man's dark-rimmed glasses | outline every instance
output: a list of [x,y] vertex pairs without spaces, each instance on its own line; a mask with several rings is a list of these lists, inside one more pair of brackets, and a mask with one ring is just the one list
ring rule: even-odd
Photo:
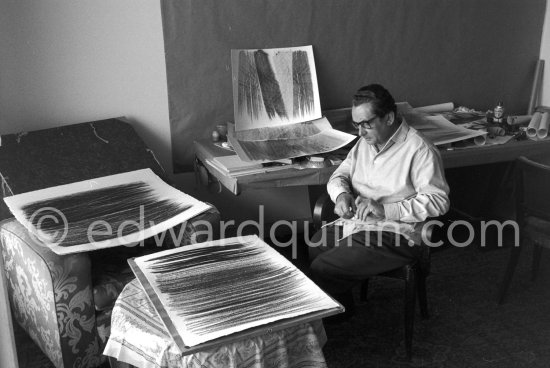
[[352,121],[352,124],[355,129],[359,129],[360,125],[363,129],[372,129],[372,122],[379,116],[374,116],[373,118],[359,122],[356,122]]

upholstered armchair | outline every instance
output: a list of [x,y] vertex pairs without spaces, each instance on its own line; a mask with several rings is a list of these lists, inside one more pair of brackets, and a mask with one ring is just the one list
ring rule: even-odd
[[[127,264],[127,258],[158,250],[204,241],[218,237],[220,217],[216,208],[211,209],[185,222],[175,233],[183,229],[183,237],[177,245],[168,234],[160,248],[154,241],[146,241],[140,246],[131,248],[122,246],[97,251],[63,255],[57,255],[33,236],[15,219],[6,214],[0,224],[0,247],[4,262],[8,293],[13,317],[49,358],[57,368],[96,367],[107,361],[102,354],[110,330],[111,308],[124,285],[134,277]],[[0,171],[2,175],[4,196],[11,195],[92,178],[149,167],[162,178],[168,181],[154,156],[128,123],[119,119],[110,119],[102,121],[86,123],[3,137],[0,149]]]

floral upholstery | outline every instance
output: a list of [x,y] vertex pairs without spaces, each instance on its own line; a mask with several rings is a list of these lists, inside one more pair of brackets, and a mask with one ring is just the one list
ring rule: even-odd
[[108,273],[104,274],[94,275],[93,280],[93,296],[94,306],[96,311],[103,311],[112,308],[118,296],[121,292],[124,286],[130,281],[133,274],[129,268],[119,275]]
[[111,321],[112,309],[107,309],[103,311],[96,312],[96,318],[97,332],[103,347],[107,343],[108,337],[109,339],[111,328]]
[[[57,368],[96,367],[107,360],[102,354],[110,329],[110,314],[113,303],[124,285],[102,286],[103,290],[94,287],[93,281],[101,279],[93,271],[101,268],[92,265],[102,259],[93,255],[96,252],[71,254],[62,256],[55,254],[29,234],[25,228],[15,219],[8,219],[0,222],[0,246],[4,260],[8,292],[14,318],[26,331]],[[217,209],[213,208],[185,223],[185,230],[178,245],[184,245],[208,240],[207,228],[211,228],[210,236],[217,239],[219,228],[220,217]],[[103,291],[107,297],[100,300],[99,296]],[[126,275],[117,281],[132,279]],[[94,301],[94,290],[98,301]],[[163,250],[158,247],[153,250]]]
[[7,277],[8,291],[13,315],[17,321],[57,367],[91,367],[99,365],[103,360],[96,331],[91,283],[90,264],[89,257],[84,253],[68,255],[61,257],[52,252],[29,235],[25,228],[15,220],[4,220],[0,227],[0,238]]

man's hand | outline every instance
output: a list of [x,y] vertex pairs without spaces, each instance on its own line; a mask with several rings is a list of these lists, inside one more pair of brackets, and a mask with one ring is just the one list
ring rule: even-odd
[[334,213],[343,218],[347,219],[352,218],[355,212],[355,205],[353,195],[350,193],[345,192],[338,195],[336,200],[334,209]]
[[369,214],[376,218],[384,218],[385,214],[384,208],[381,204],[374,200],[359,196],[355,199],[356,211],[356,218],[362,221],[366,221]]

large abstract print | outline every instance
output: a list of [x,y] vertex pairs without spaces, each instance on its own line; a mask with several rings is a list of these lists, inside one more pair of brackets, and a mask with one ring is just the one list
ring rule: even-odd
[[230,129],[229,140],[242,160],[263,162],[323,153],[337,149],[351,142],[355,138],[348,134],[334,131],[327,119],[322,116],[312,46],[289,48],[245,50],[232,50],[233,95],[235,124],[234,129]]
[[136,258],[130,261],[133,270],[168,330],[184,354],[193,352],[192,347],[203,348],[209,341],[211,346],[241,337],[264,333],[270,329],[275,329],[337,313],[342,310],[341,306],[326,294],[286,259],[256,236],[246,236],[193,245]]
[[13,214],[38,240],[58,254],[64,254],[99,249],[121,245],[130,245],[169,229],[207,210],[210,206],[168,185],[149,169],[143,169],[39,190],[8,197],[4,199]]
[[236,130],[242,130],[288,124],[321,118],[321,113],[312,47],[303,47],[276,49],[244,50],[232,50],[232,62],[234,66],[234,107]]

